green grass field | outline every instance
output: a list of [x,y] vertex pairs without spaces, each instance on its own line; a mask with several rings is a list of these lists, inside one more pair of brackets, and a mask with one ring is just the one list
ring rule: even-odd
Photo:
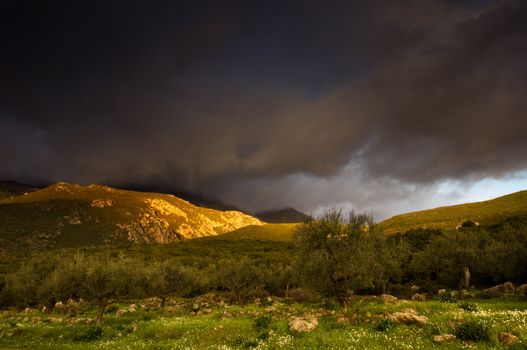
[[289,223],[282,224],[275,224],[253,225],[248,226],[214,237],[210,237],[211,239],[230,240],[244,240],[248,239],[250,240],[273,241],[282,241],[286,242],[292,240],[295,230],[299,224]]
[[420,227],[446,229],[455,229],[457,225],[469,220],[477,222],[483,225],[489,225],[497,223],[507,218],[527,215],[527,191],[521,191],[487,201],[450,206],[443,207],[427,210],[413,212],[395,216],[380,223],[379,226],[384,232],[389,233],[404,232],[410,229]]
[[[519,337],[513,349],[525,349],[527,345],[527,297],[520,296],[489,300],[479,299],[467,300],[477,307],[477,311],[469,312],[461,310],[458,305],[436,301],[419,302],[401,301],[395,304],[388,304],[365,297],[357,297],[349,309],[345,310],[328,301],[317,304],[305,304],[293,303],[286,299],[275,299],[270,302],[248,304],[244,306],[231,305],[220,302],[218,296],[213,299],[203,296],[196,299],[184,299],[170,300],[164,317],[159,312],[154,299],[131,301],[109,307],[100,329],[90,321],[95,317],[95,310],[88,305],[80,304],[71,308],[57,309],[50,315],[36,311],[26,312],[3,311],[0,315],[0,348],[6,349],[201,349],[227,350],[232,349],[464,349],[494,349],[505,348],[497,338],[498,332],[508,331]],[[452,332],[451,324],[470,319],[474,319],[490,328],[490,340],[474,342],[457,340],[439,345],[432,343],[433,334]],[[429,323],[423,326],[413,325],[391,324],[385,329],[378,326],[388,314],[410,307],[429,318]],[[286,323],[292,316],[316,315],[319,325],[312,333],[295,334],[290,332]],[[271,314],[271,324],[257,326],[257,319]],[[74,307],[76,312],[74,317],[71,313]],[[136,307],[130,307],[132,301]]]

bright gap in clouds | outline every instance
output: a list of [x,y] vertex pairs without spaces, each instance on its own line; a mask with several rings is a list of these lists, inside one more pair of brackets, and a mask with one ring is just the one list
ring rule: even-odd
[[518,172],[514,173],[501,178],[488,178],[477,181],[468,186],[462,182],[458,182],[446,181],[440,184],[438,189],[440,194],[457,193],[459,197],[454,204],[483,201],[491,199],[527,189],[527,170]]

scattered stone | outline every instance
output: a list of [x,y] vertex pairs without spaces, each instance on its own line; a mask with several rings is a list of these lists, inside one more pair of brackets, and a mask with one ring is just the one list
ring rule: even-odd
[[426,300],[426,298],[425,294],[416,293],[412,296],[411,300],[413,301],[417,301],[421,302]]
[[527,284],[523,284],[518,287],[516,291],[520,294],[527,294]]
[[443,295],[447,293],[447,290],[445,289],[440,289],[437,291],[437,295]]
[[339,324],[347,324],[348,322],[348,318],[343,315],[339,316],[339,317],[336,322]]
[[130,311],[126,309],[120,309],[116,311],[115,315],[119,317],[123,316],[124,315]]
[[518,341],[518,337],[511,333],[505,332],[501,332],[500,334],[499,332],[498,338],[501,343],[507,346],[511,345],[517,342]]
[[484,290],[483,293],[485,297],[491,298],[495,298],[500,297],[506,295],[511,295],[515,293],[515,289],[514,285],[510,282],[506,282],[503,284],[497,285],[493,287]]
[[98,208],[111,207],[113,204],[113,200],[109,199],[96,199],[91,202],[91,207]]
[[389,294],[383,294],[379,296],[379,299],[386,303],[397,303],[398,300],[397,297],[394,296]]
[[24,309],[24,313],[28,314],[29,313],[33,313],[37,311],[38,310],[34,309],[28,307]]
[[56,323],[54,324],[62,323],[63,321],[63,319],[59,317],[51,317],[50,320],[51,323]]
[[233,316],[230,312],[226,311],[224,311],[222,315],[222,319],[229,319],[233,317]]
[[415,324],[422,325],[427,324],[429,320],[427,316],[420,315],[413,309],[404,309],[404,310],[390,314],[387,318],[395,322],[406,324]]
[[456,338],[454,334],[443,334],[439,335],[435,335],[433,338],[433,342],[439,344],[452,341]]
[[132,313],[136,312],[136,306],[137,308],[136,304],[131,304],[128,309],[128,312]]
[[313,316],[307,316],[305,317],[299,317],[289,320],[288,325],[290,331],[293,332],[299,333],[304,332],[310,332],[317,328],[318,324],[318,320]]

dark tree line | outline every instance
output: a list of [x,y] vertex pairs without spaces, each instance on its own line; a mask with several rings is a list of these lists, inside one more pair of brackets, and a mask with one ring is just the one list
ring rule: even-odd
[[209,264],[186,265],[175,259],[149,259],[104,253],[67,252],[62,255],[38,255],[21,264],[17,271],[0,276],[0,307],[44,307],[51,313],[56,302],[82,298],[98,307],[99,323],[108,305],[123,299],[158,297],[160,309],[163,313],[167,298],[173,296],[186,297],[213,291],[224,293],[234,302],[243,302],[270,295],[287,297],[297,295],[300,289],[335,298],[344,306],[348,305],[350,295],[354,293],[380,294],[394,291],[396,286],[416,284],[429,286],[430,290],[441,288],[458,288],[461,272],[468,267],[472,276],[472,284],[483,287],[507,281],[527,283],[527,220],[518,218],[508,220],[490,227],[463,225],[459,230],[445,231],[426,229],[411,230],[403,234],[387,236],[376,227],[369,216],[351,214],[347,217],[332,210],[316,220],[309,220],[300,225],[294,237],[292,254],[283,254],[279,260],[274,254],[272,260],[261,259],[266,255],[260,252],[255,256],[241,252],[239,256],[220,257]]

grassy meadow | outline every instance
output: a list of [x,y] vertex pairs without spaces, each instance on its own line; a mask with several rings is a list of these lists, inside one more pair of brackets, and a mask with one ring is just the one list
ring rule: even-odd
[[[346,310],[329,300],[322,300],[317,303],[298,303],[289,299],[273,298],[241,305],[232,305],[224,302],[220,296],[208,294],[194,299],[170,299],[164,316],[160,313],[155,299],[135,300],[110,306],[100,327],[93,323],[96,310],[87,304],[78,304],[59,307],[50,315],[34,310],[24,312],[4,311],[0,312],[0,349],[212,349],[216,350],[239,349],[472,349],[527,349],[527,296],[504,297],[497,299],[466,299],[471,307],[469,312],[461,308],[459,303],[447,303],[436,300],[422,302],[404,301],[388,304],[370,297],[356,297],[351,306]],[[489,339],[481,341],[456,340],[438,345],[431,340],[435,334],[456,332],[452,328],[464,320],[475,320],[489,329]],[[429,318],[429,322],[422,326],[400,324],[385,320],[388,314],[410,308]],[[318,327],[311,333],[291,333],[287,324],[291,317],[310,314],[318,318]],[[511,332],[520,339],[511,347],[506,347],[498,341],[499,332]]]

